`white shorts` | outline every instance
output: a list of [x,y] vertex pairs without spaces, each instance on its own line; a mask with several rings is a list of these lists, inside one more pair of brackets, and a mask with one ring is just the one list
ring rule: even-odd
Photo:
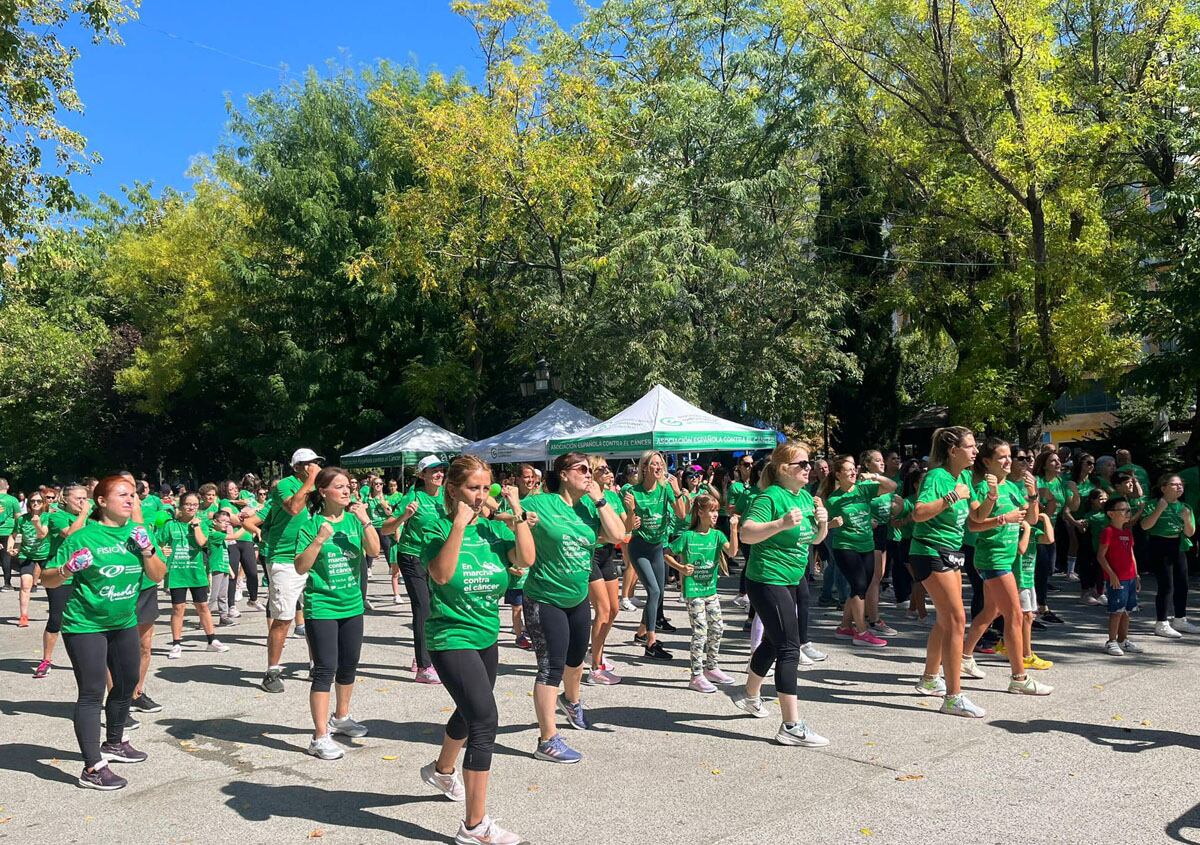
[[1035,612],[1037,608],[1035,589],[1030,588],[1028,589],[1018,589],[1021,610],[1024,612]]
[[294,619],[298,602],[302,595],[308,579],[308,573],[298,574],[292,564],[271,563],[269,567],[269,608],[271,619],[285,621]]

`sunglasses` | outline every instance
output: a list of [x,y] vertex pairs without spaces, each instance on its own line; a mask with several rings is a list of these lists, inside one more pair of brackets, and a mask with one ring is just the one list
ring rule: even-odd
[[592,469],[588,465],[582,464],[571,468],[572,469],[586,475],[592,475],[593,473]]
[[1019,454],[1015,458],[1015,460],[1024,462],[1028,462],[1030,459],[1028,455]]
[[800,461],[790,462],[784,465],[790,467],[796,467],[802,469],[810,469],[813,465],[811,461],[805,460]]

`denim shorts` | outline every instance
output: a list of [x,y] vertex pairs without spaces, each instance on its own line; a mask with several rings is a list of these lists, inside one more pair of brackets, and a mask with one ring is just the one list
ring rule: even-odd
[[511,606],[523,606],[524,600],[524,593],[523,589],[518,588],[516,589],[509,589],[505,591],[504,597],[505,603]]
[[1012,573],[1011,569],[994,569],[990,570],[986,569],[977,569],[977,571],[983,581],[989,580],[1002,577],[1006,575],[1011,575]]
[[1137,606],[1136,579],[1120,581],[1120,587],[1115,589],[1109,585],[1107,594],[1108,598],[1108,613],[1113,614],[1133,611]]

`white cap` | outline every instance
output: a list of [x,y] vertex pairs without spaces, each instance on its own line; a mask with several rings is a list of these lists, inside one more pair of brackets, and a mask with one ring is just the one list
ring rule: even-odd
[[315,461],[323,461],[324,457],[317,454],[312,450],[307,448],[301,448],[294,452],[291,459],[291,465],[295,465],[301,463]]
[[418,474],[433,467],[446,466],[446,462],[442,458],[437,455],[427,455],[418,462],[416,469]]

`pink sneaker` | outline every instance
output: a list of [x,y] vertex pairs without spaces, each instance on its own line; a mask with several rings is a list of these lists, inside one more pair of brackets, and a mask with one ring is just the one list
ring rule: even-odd
[[841,639],[855,639],[855,630],[852,626],[836,627],[835,633],[835,637]]
[[877,636],[869,630],[853,634],[853,645],[862,647],[881,648],[887,646],[887,641]]
[[51,668],[51,662],[47,660],[42,660],[37,667],[34,673],[34,678],[38,679],[46,677]]
[[714,684],[723,685],[729,685],[736,682],[733,678],[717,668],[704,671],[704,677]]
[[414,658],[408,670],[414,674],[418,673],[419,669],[416,659]]
[[688,687],[695,691],[703,693],[715,693],[717,689],[703,674],[693,675]]
[[588,676],[589,683],[592,685],[615,685],[621,682],[622,678],[614,673],[606,669],[597,669],[589,671]]
[[420,670],[417,674],[416,681],[419,683],[436,685],[441,683],[440,679],[436,670],[433,666]]

